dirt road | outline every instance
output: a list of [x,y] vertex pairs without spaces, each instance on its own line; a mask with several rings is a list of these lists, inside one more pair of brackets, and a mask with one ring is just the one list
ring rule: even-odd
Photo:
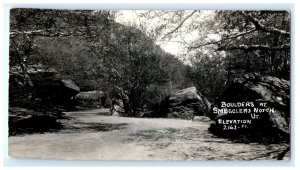
[[237,160],[276,159],[275,157],[280,151],[286,147],[284,144],[278,144],[266,145],[254,143],[247,144],[239,143],[234,143],[228,140],[215,137],[207,131],[210,123],[202,122],[196,122],[188,120],[166,119],[130,118],[107,116],[105,114],[108,110],[89,110],[91,111],[71,112],[66,113],[73,119],[63,121],[64,128],[58,131],[49,133],[9,137],[9,155],[15,157],[39,158],[54,159],[81,160],[180,160]]

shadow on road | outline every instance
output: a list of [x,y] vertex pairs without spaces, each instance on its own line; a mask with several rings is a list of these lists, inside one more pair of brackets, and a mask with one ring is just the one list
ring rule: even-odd
[[106,132],[110,131],[117,130],[125,129],[128,125],[128,123],[103,123],[93,122],[89,123],[79,122],[77,123],[70,124],[68,125],[64,125],[64,128],[59,132],[62,133],[76,133],[85,131],[92,132]]

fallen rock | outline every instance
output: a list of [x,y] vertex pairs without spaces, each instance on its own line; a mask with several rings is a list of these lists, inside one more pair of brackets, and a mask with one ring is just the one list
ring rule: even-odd
[[191,87],[189,88],[183,89],[176,92],[167,97],[166,99],[161,102],[161,107],[160,112],[165,113],[167,112],[166,117],[170,118],[191,119],[195,116],[206,116],[210,110],[210,104],[207,99],[200,94],[197,90],[196,87]]
[[[250,113],[240,113],[232,114],[226,113],[211,115],[216,121],[216,123],[212,125],[210,129],[216,134],[229,137],[238,138],[247,136],[253,138],[265,138],[275,140],[289,140],[290,128],[290,83],[289,81],[269,76],[264,77],[255,73],[249,73],[240,78],[236,78],[220,96],[216,101],[214,109],[216,108],[221,109],[221,103],[224,102],[228,103],[247,102],[253,103],[254,107],[259,107],[259,103],[267,103],[263,109],[269,109],[264,112],[256,113],[259,116],[257,120],[252,118]],[[221,120],[251,120],[251,122],[246,129],[242,128],[235,130],[224,130],[224,125]],[[241,107],[229,107],[225,109],[238,109]],[[251,105],[249,108],[253,114],[254,109]]]

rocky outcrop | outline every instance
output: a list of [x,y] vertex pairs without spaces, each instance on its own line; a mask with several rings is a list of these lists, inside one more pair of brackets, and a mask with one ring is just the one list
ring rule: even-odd
[[208,113],[210,109],[210,104],[207,99],[200,94],[197,90],[196,87],[191,87],[189,88],[183,89],[176,92],[167,97],[165,100],[163,100],[161,104],[161,108],[160,112],[165,113],[166,117],[173,118],[187,119],[191,119],[195,116],[206,116]]
[[[249,73],[240,78],[236,78],[220,96],[216,101],[214,108],[220,109],[222,102],[230,103],[245,102],[253,103],[254,107],[259,107],[260,102],[266,103],[265,108],[262,109],[269,109],[265,112],[255,113],[259,116],[258,119],[252,119],[251,114],[242,113],[244,114],[216,114],[215,116],[211,115],[216,120],[216,124],[212,124],[211,130],[217,134],[224,136],[235,137],[243,137],[246,135],[256,138],[258,137],[263,138],[281,139],[288,140],[290,132],[290,83],[289,81],[269,76],[264,77],[255,73]],[[247,119],[251,120],[251,123],[247,129],[242,128],[234,131],[230,130],[228,131],[224,131],[224,124],[220,123],[219,120],[228,120],[243,120]],[[254,113],[254,108],[250,106],[251,113]],[[237,107],[229,107],[232,109],[239,108]]]

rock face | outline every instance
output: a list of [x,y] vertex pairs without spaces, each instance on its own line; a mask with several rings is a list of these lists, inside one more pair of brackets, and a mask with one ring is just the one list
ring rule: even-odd
[[191,87],[189,88],[183,89],[176,92],[167,97],[166,99],[162,101],[161,106],[161,111],[162,113],[166,113],[166,116],[170,118],[191,119],[195,116],[206,116],[210,110],[210,104],[207,99],[200,94],[197,90],[196,87]]
[[[264,77],[258,74],[254,73],[249,73],[240,78],[235,79],[223,92],[220,96],[216,101],[216,107],[220,108],[220,103],[223,102],[252,102],[255,104],[257,102],[262,102],[266,103],[267,109],[272,109],[274,110],[264,113],[260,113],[259,116],[260,119],[256,120],[252,120],[252,126],[249,130],[245,129],[241,132],[246,134],[248,133],[254,137],[259,134],[261,138],[267,136],[274,138],[284,138],[289,137],[290,129],[290,83],[289,81],[270,76]],[[215,120],[222,119],[241,119],[245,118],[246,114],[223,114],[215,116]],[[215,133],[220,134],[226,134],[226,132],[222,131],[223,126],[218,123],[211,127]],[[237,132],[232,134],[238,134]],[[249,117],[249,114],[246,115]]]

